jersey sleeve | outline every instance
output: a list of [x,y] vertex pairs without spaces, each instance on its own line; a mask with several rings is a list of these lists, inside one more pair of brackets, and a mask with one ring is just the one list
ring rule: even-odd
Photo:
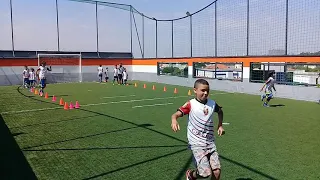
[[189,100],[188,102],[187,102],[182,106],[179,108],[178,107],[178,111],[179,111],[184,115],[189,114],[191,109],[191,104]]
[[214,110],[214,112],[218,112],[217,113],[221,111],[222,107],[220,106],[216,103]]

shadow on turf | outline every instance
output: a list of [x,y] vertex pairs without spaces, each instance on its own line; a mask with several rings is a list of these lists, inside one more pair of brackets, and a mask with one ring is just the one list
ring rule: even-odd
[[[127,169],[148,162],[152,161],[178,153],[187,150],[185,149],[179,151],[165,155],[161,156],[145,161],[137,163],[127,166],[111,171],[94,176],[85,179],[92,179],[98,177],[99,177],[119,171]],[[273,180],[277,180],[277,179],[269,175],[250,167],[236,161],[230,159],[221,155],[220,154],[220,158],[231,163],[241,167],[269,179]],[[78,110],[89,112],[95,114],[104,116],[130,124],[137,126],[139,126],[138,124],[122,119],[116,117],[101,113],[89,110],[84,109],[80,109]],[[170,135],[161,132],[147,127],[142,127],[144,128],[151,131],[162,135],[180,142],[187,144],[187,142]],[[36,99],[32,96],[33,97],[29,97],[34,100],[50,104],[54,104],[54,103],[41,100],[40,99]],[[182,172],[179,173],[180,177],[176,177],[176,179],[182,179],[184,176],[184,172],[180,171]],[[26,97],[28,97],[26,95],[20,92],[19,88],[18,86],[17,90],[20,94]],[[187,166],[186,164],[185,167]]]
[[37,179],[32,169],[29,164],[25,158],[18,145],[13,137],[19,135],[24,134],[22,133],[18,133],[12,134],[6,125],[1,115],[0,116],[0,138],[1,136],[0,147],[0,170],[1,168],[0,178],[1,180],[10,179],[31,179],[29,180]]
[[85,136],[78,137],[64,140],[58,141],[42,144],[39,145],[26,147],[21,150],[26,151],[28,149],[39,147],[47,145],[50,145],[62,143],[72,141],[86,138],[98,136],[112,133],[124,131],[137,128],[142,127],[154,126],[150,124],[140,124],[142,125],[138,125],[135,127],[126,128],[117,130],[110,131],[94,134],[89,135]]
[[282,107],[286,105],[283,104],[277,104],[273,105],[268,105],[271,107]]

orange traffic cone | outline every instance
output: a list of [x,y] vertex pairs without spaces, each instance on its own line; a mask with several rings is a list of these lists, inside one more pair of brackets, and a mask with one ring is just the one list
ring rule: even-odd
[[174,94],[177,94],[178,92],[177,88],[174,89]]
[[37,95],[38,95],[38,91],[39,90],[35,89],[34,94]]
[[137,83],[135,83],[134,87],[137,87]]
[[48,99],[48,93],[46,91],[45,95],[45,99]]
[[143,88],[146,88],[146,84],[144,84]]
[[68,104],[66,101],[64,105],[64,110],[68,110],[69,109]]
[[62,98],[60,98],[60,102],[59,105],[63,106],[64,104],[64,102]]
[[167,91],[166,86],[164,86],[163,91],[166,92]]
[[189,90],[188,93],[189,96],[192,95],[191,90]]
[[153,84],[152,89],[155,90],[155,86]]

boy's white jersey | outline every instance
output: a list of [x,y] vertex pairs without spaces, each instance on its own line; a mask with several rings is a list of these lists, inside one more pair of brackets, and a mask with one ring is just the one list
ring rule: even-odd
[[27,69],[24,69],[23,72],[23,78],[28,78],[29,77],[29,73]]
[[46,78],[47,68],[42,66],[40,66],[39,69],[40,69],[39,74],[39,78],[42,79]]
[[127,72],[124,71],[123,74],[123,79],[126,80],[127,78]]
[[29,80],[35,80],[35,72],[31,72],[33,71],[29,72]]
[[214,142],[214,130],[213,114],[214,112],[219,110],[220,107],[216,104],[216,102],[210,99],[207,100],[206,104],[204,104],[195,99],[192,99],[186,103],[181,107],[177,110],[182,111],[183,115],[188,114],[188,118],[187,135],[188,141],[191,148],[211,148],[215,150],[216,146]]
[[118,76],[118,69],[116,68],[114,68],[114,76]]
[[272,93],[272,89],[274,86],[275,81],[273,77],[269,77],[266,84],[266,91],[270,91],[269,92],[271,91]]
[[103,68],[102,67],[98,67],[98,74],[102,74],[103,70]]

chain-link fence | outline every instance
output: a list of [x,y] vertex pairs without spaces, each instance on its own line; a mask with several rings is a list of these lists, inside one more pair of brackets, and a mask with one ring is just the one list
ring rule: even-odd
[[186,16],[175,19],[159,19],[143,14],[131,5],[89,0],[48,0],[44,1],[6,0],[0,0],[0,24],[5,25],[0,30],[0,49],[13,51],[13,55],[16,50],[78,51],[83,52],[131,52],[135,58],[199,57],[246,56],[320,55],[320,0],[272,0],[266,1],[236,0],[232,1],[224,0],[217,0],[196,12],[192,13],[186,12]]

